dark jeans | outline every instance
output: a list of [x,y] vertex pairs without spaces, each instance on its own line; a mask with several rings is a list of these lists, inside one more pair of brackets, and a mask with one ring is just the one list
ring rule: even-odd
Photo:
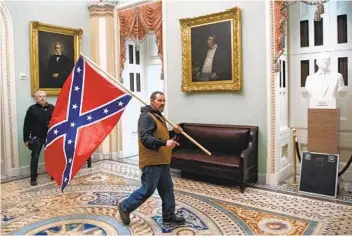
[[128,212],[132,212],[146,201],[155,191],[157,189],[162,201],[162,214],[163,218],[171,218],[175,213],[175,201],[173,185],[169,165],[157,165],[155,166],[147,166],[142,169],[142,174],[141,178],[142,186],[131,194],[128,198],[121,203],[121,210]]
[[31,160],[30,166],[31,174],[31,180],[34,181],[37,179],[38,173],[37,174],[38,166],[38,162],[41,150],[44,144],[45,140],[45,139],[40,138],[37,138],[33,139],[32,147]]

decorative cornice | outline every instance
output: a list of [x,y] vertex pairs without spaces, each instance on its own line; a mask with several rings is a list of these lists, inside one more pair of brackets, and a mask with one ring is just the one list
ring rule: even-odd
[[96,16],[105,17],[103,16],[113,17],[114,15],[114,9],[115,7],[118,3],[118,1],[112,0],[89,0],[88,3],[88,8],[90,16],[91,17]]

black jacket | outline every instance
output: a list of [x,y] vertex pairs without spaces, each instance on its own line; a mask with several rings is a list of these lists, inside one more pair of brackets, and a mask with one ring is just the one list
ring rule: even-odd
[[[155,122],[151,116],[147,113],[157,114],[160,116],[162,116],[160,112],[159,111],[155,111],[150,105],[148,105],[141,108],[141,112],[138,123],[138,128],[139,136],[143,145],[147,148],[151,150],[158,151],[160,147],[165,146],[166,146],[166,141],[168,140],[162,140],[157,138],[153,135],[157,127]],[[156,118],[158,118],[157,115]]]
[[23,131],[23,138],[24,142],[28,142],[29,140],[30,134],[32,137],[36,137],[45,139],[47,134],[48,129],[48,125],[50,122],[51,117],[54,109],[53,105],[48,103],[44,106],[41,105],[37,103],[35,104],[30,106],[27,111],[26,114],[24,122]]

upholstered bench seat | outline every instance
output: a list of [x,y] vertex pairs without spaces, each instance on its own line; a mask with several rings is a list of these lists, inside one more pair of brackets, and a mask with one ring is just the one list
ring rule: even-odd
[[[211,156],[207,155],[202,151],[195,150],[189,149],[181,149],[175,152],[174,151],[173,156],[175,160],[187,160],[190,162],[194,162],[194,164],[200,164],[212,166],[216,166],[227,167],[231,168],[232,167],[237,167],[238,169],[240,162],[240,157],[238,156],[233,156],[220,153],[212,153],[212,155]],[[224,163],[226,163],[226,166],[224,166]]]
[[[228,179],[240,184],[242,193],[247,182],[257,183],[258,173],[258,155],[257,151],[258,141],[258,126],[252,126],[228,125],[208,124],[184,123],[180,124],[184,131],[213,154],[209,156],[182,135],[179,136],[179,140],[180,146],[173,149],[171,163],[171,168],[178,169],[186,173],[191,173]],[[170,135],[175,135],[172,131]]]

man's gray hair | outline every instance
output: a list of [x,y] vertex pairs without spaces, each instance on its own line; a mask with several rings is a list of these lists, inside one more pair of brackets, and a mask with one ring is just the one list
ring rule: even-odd
[[60,45],[62,53],[64,50],[64,48],[62,43],[58,42],[56,42],[54,46],[54,49],[56,49],[56,45]]
[[43,94],[46,96],[46,92],[41,90],[39,90],[35,92],[34,95],[36,97],[40,94],[42,93]]

